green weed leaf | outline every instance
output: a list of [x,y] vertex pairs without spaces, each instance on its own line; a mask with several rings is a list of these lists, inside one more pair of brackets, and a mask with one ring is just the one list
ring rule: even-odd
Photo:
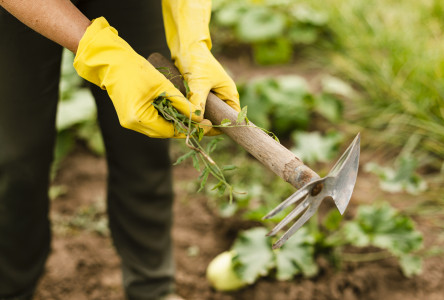
[[266,228],[258,227],[243,232],[239,235],[232,248],[236,254],[234,258],[233,257],[234,268],[242,280],[250,284],[255,282],[256,279],[262,276],[266,276],[269,272],[269,270],[275,266],[273,254],[271,247],[271,242],[270,238],[265,236],[267,232]]
[[328,20],[328,16],[325,14],[321,12],[315,10],[308,6],[304,5],[299,5],[297,6],[296,6],[292,9],[290,11],[293,17],[301,23],[310,24],[316,26],[322,27],[326,24]]
[[236,33],[240,40],[247,42],[257,42],[266,41],[278,37],[282,35],[286,26],[286,18],[281,13],[265,7],[253,7],[248,10],[238,22]]
[[247,125],[249,122],[247,116],[247,106],[244,106],[239,113],[237,118],[236,123],[237,124],[239,125],[244,123],[244,121]]
[[202,172],[199,177],[200,183],[200,187],[198,191],[199,192],[203,190],[205,186],[210,173],[208,168],[205,168]]
[[207,144],[206,148],[206,152],[209,154],[213,152],[215,150],[218,143],[224,139],[221,137],[216,137],[218,138],[214,138]]
[[195,155],[195,151],[192,150],[183,155],[179,157],[176,161],[176,162],[173,163],[173,165],[177,165],[181,163],[193,155]]
[[340,226],[343,217],[338,210],[334,209],[332,209],[332,211],[331,209],[325,218],[324,217],[323,224],[324,226],[327,230],[332,231],[337,230]]
[[306,277],[311,277],[317,274],[318,268],[314,258],[315,252],[315,239],[311,233],[309,232],[307,228],[303,227],[296,232],[280,249],[276,251],[276,263],[277,271],[276,276],[278,280],[289,280],[301,273]]
[[344,81],[336,77],[330,76],[325,76],[324,78],[323,76],[321,83],[322,87],[322,91],[327,94],[333,95],[337,95],[342,96],[348,98],[352,99],[351,98],[355,97],[356,93],[350,85]]
[[245,3],[240,3],[236,1],[224,6],[222,5],[221,4],[221,8],[216,12],[214,20],[220,25],[223,26],[233,26],[235,25],[242,19],[243,15],[247,10],[248,9]]
[[90,91],[86,88],[82,88],[74,92],[69,100],[61,101],[58,106],[57,117],[56,122],[56,126],[59,131],[69,128],[76,124],[95,119],[96,113],[96,108],[94,100]]
[[[187,81],[185,80],[183,80],[183,82],[185,89],[186,95],[188,95],[190,91],[189,85]],[[200,111],[196,111],[195,113],[198,117],[199,116],[201,112]],[[199,112],[199,114],[196,113]]]
[[289,28],[288,35],[288,41],[290,41],[296,44],[302,44],[307,45],[312,44],[317,40],[319,33],[319,32],[318,28],[310,26],[306,26],[298,24],[295,24]]
[[78,128],[78,136],[82,139],[86,141],[88,148],[98,155],[105,155],[105,148],[101,132],[96,121],[90,120],[91,121],[86,121],[80,124]]
[[220,126],[225,127],[231,125],[231,120],[229,119],[223,119],[220,125]]
[[289,40],[284,38],[276,38],[270,41],[260,42],[253,44],[253,53],[254,61],[258,64],[262,65],[279,64],[284,64],[290,62],[293,56],[293,48]]
[[418,256],[412,255],[404,255],[400,257],[399,256],[399,261],[403,274],[407,277],[411,277],[415,275],[419,275],[421,273],[422,269],[422,258]]
[[343,111],[343,105],[341,101],[336,97],[329,94],[323,93],[315,97],[314,98],[314,102],[315,106],[314,108],[317,112],[328,120],[333,123],[338,123],[342,119]]
[[363,206],[359,207],[357,215],[355,219],[347,223],[344,227],[345,237],[350,244],[357,246],[375,246],[387,250],[396,256],[401,257],[404,255],[409,254],[421,248],[423,239],[421,233],[415,230],[411,219],[398,213],[395,209],[386,204],[378,206]]
[[416,159],[410,156],[404,156],[399,158],[394,168],[380,166],[375,163],[369,163],[365,166],[365,170],[375,174],[379,177],[380,183],[380,187],[382,190],[394,193],[398,192],[405,191],[411,194],[417,194],[427,189],[427,183],[415,172],[418,164]]
[[292,139],[295,143],[297,145],[290,150],[303,161],[308,164],[312,164],[316,162],[327,162],[336,156],[340,144],[342,140],[342,134],[335,132],[331,132],[324,136],[323,136],[318,132],[304,133],[306,132],[297,132],[292,135]]
[[237,167],[234,165],[226,165],[222,167],[222,170],[226,171],[235,170]]

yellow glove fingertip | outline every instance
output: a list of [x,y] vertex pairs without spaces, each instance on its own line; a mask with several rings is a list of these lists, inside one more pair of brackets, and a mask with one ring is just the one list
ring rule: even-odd
[[227,91],[226,89],[216,89],[212,92],[231,107],[238,112],[240,112],[241,111],[239,97],[237,90],[231,90]]

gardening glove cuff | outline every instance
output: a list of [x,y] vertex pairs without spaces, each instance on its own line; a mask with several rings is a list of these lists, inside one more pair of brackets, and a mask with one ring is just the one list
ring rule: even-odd
[[204,110],[207,97],[209,92],[211,91],[237,111],[240,111],[239,96],[235,83],[227,74],[221,65],[214,57],[211,52],[211,41],[209,29],[209,25],[211,14],[211,0],[163,0],[163,14],[168,45],[172,54],[172,58],[176,66],[184,77],[189,87],[189,92],[187,97],[194,105],[199,106]]
[[203,119],[201,113],[199,117],[194,113],[201,108],[189,102],[169,81],[144,58],[136,53],[123,39],[118,36],[117,30],[110,26],[104,17],[93,20],[80,41],[74,61],[74,67],[80,76],[107,91],[115,108],[120,122],[123,127],[140,132],[151,137],[160,138],[178,137],[172,124],[159,115],[157,110],[152,104],[157,97],[162,96],[167,97],[178,111],[186,116],[191,116],[192,120],[199,122]]

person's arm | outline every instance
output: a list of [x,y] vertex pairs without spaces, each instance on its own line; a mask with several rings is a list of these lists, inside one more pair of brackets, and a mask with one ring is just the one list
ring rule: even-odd
[[90,23],[90,20],[85,16],[68,0],[0,0],[0,5],[22,22],[37,32],[75,53],[77,50],[78,44]]
[[[79,75],[83,78],[106,90],[112,101],[122,126],[152,137],[161,138],[184,137],[177,133],[172,123],[164,119],[158,112],[152,104],[155,99],[161,95],[169,99],[174,107],[180,112],[198,122],[202,122],[202,116],[195,112],[201,108],[192,104],[170,82],[143,57],[136,53],[118,34],[117,30],[108,24],[104,17],[99,17],[91,22],[68,0],[0,0],[0,5],[25,24],[41,34],[76,53],[74,61],[74,67]],[[204,130],[208,131],[209,127],[205,125]],[[210,125],[210,121],[206,121],[206,125]]]

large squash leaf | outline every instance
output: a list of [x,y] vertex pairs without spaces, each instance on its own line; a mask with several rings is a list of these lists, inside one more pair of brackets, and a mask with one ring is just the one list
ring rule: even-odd
[[270,269],[274,267],[274,260],[273,253],[271,249],[271,241],[269,237],[266,237],[267,229],[260,227],[258,228],[254,228],[243,232],[238,237],[232,248],[236,254],[234,258],[233,257],[234,268],[242,280],[250,284],[255,282],[257,278],[268,275]]
[[302,273],[306,277],[310,277],[316,275],[318,271],[318,267],[315,261],[314,254],[315,256],[315,237],[304,227],[302,227],[276,252],[276,264],[277,270],[276,277],[280,280],[291,280],[294,276]]

